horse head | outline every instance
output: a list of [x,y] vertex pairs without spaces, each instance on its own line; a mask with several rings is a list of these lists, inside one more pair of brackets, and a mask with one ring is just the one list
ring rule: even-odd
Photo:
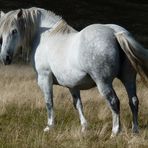
[[[1,13],[3,16],[0,20],[0,42],[1,52],[0,54],[2,62],[6,65],[11,64],[13,56],[17,52],[20,47],[26,52],[26,49],[28,52],[31,48],[32,49],[34,37],[38,35],[37,34],[41,34],[43,29],[45,29],[44,31],[52,29],[55,29],[54,27],[61,19],[61,17],[57,16],[53,13],[50,11],[45,10],[40,8],[32,7],[34,8],[26,9],[22,9],[11,11],[5,14]],[[63,27],[63,23],[60,23],[54,32],[56,32],[59,30],[59,26],[61,27],[61,24]],[[40,35],[37,36],[41,37],[40,36]]]
[[23,12],[24,11],[20,10],[14,13],[13,11],[12,11],[5,14],[1,13],[1,17],[3,14],[3,18],[1,19],[0,20],[0,37],[1,57],[2,62],[6,65],[11,64],[13,56],[16,50],[20,45],[20,29],[19,24],[22,23],[22,16]]

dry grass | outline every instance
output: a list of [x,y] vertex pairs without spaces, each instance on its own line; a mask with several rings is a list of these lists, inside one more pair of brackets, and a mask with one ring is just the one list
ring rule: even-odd
[[131,113],[128,104],[127,96],[125,91],[122,85],[116,80],[114,83],[115,88],[117,93],[120,98],[121,104],[121,117],[123,130],[121,134],[115,138],[111,139],[109,138],[111,133],[111,114],[106,105],[105,101],[100,96],[95,88],[87,91],[82,91],[82,99],[84,106],[84,111],[87,118],[89,122],[89,128],[87,132],[83,134],[80,131],[80,126],[77,113],[74,109],[72,105],[71,97],[67,89],[55,86],[54,89],[54,99],[56,118],[56,124],[55,129],[48,133],[44,133],[43,129],[46,124],[46,111],[42,94],[36,83],[35,74],[30,66],[14,65],[10,66],[0,66],[0,147],[5,148],[17,147],[28,148],[85,148],[92,147],[90,148],[113,147],[128,148],[148,147],[148,98],[147,100],[148,93],[147,89],[138,79],[138,94],[140,102],[140,110],[139,114],[140,132],[137,136],[131,134]]

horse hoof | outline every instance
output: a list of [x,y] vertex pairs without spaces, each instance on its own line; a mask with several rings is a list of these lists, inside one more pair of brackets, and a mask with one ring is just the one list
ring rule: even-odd
[[86,130],[86,128],[84,127],[82,127],[81,131],[83,134]]
[[44,132],[48,132],[50,129],[48,125],[45,129],[44,127]]
[[133,128],[132,130],[133,134],[139,134],[139,132],[138,128]]
[[110,139],[111,139],[117,136],[117,134],[113,133],[112,133],[110,137]]
[[48,132],[54,127],[52,126],[46,126],[46,128],[44,128],[44,132]]
[[81,132],[83,133],[87,131],[88,125],[87,123],[83,124],[82,127]]

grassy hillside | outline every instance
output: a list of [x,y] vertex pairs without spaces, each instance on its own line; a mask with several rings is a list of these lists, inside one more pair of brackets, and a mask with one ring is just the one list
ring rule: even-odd
[[82,99],[84,106],[84,111],[89,123],[89,128],[87,132],[82,134],[80,131],[80,126],[77,113],[74,109],[72,105],[71,97],[67,89],[61,87],[55,86],[54,89],[54,99],[56,119],[56,125],[54,129],[48,133],[44,133],[43,130],[46,124],[46,111],[42,94],[36,83],[35,76],[34,72],[30,66],[16,65],[9,66],[0,66],[0,147],[3,148],[70,148],[89,148],[87,147],[96,148],[106,147],[113,148],[118,147],[123,148],[127,147],[132,148],[148,148],[148,98],[147,100],[148,93],[147,89],[140,81],[140,79],[137,80],[138,88],[137,90],[140,102],[139,120],[140,128],[140,133],[136,136],[131,134],[131,113],[128,104],[127,95],[122,85],[119,81],[115,80],[114,86],[119,97],[121,102],[121,121],[123,130],[121,134],[115,138],[110,139],[111,129],[111,114],[103,98],[99,94],[95,88],[87,91],[82,91]]

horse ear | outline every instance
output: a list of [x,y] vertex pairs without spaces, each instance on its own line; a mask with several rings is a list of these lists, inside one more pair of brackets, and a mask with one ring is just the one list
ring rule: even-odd
[[17,14],[17,18],[21,18],[23,14],[23,10],[21,8]]
[[0,11],[0,19],[3,15],[4,16],[5,13],[2,11]]

